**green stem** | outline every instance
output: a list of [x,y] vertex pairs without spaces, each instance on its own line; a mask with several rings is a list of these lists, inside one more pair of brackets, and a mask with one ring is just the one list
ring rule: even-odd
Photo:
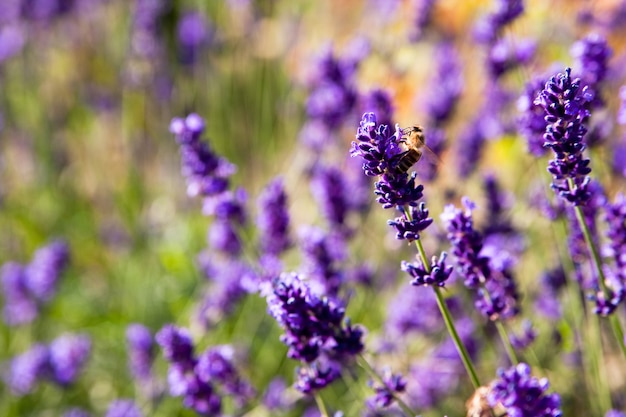
[[327,410],[323,401],[321,397],[318,392],[315,392],[314,397],[319,410],[322,417],[329,417]]
[[495,320],[495,325],[497,329],[501,339],[503,343],[509,359],[513,365],[517,365],[519,362],[515,351],[512,345],[509,337],[503,323],[499,320]]
[[[592,240],[589,228],[585,221],[581,206],[574,206],[576,216],[584,236],[587,245],[592,257],[598,276],[599,285],[604,294],[605,299],[610,299],[610,290],[606,284],[606,279],[602,267],[602,262],[598,251]],[[613,332],[624,358],[626,359],[626,347],[624,344],[623,330],[619,321],[614,314],[611,317],[611,325]],[[573,181],[569,178],[568,181],[571,189],[573,185]]]
[[[450,312],[446,304],[440,289],[437,285],[432,287],[436,296],[437,303],[448,332],[452,338],[466,370],[475,389],[478,389],[481,385],[469,355],[466,348],[457,332],[455,325]],[[421,260],[426,272],[430,273],[430,266],[424,249],[421,240],[417,239],[415,242]],[[405,214],[408,219],[412,219],[409,212],[405,207]]]
[[[384,386],[386,386],[382,378],[362,355],[359,355],[359,364],[369,373],[371,377],[375,379]],[[413,417],[417,415],[408,405],[397,396],[395,392],[390,391],[399,406],[407,416]]]

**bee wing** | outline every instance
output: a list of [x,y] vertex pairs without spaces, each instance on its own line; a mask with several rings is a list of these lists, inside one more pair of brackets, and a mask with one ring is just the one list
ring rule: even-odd
[[430,181],[436,177],[438,170],[442,163],[440,158],[436,154],[433,150],[426,145],[425,145],[420,149],[422,152],[422,156],[413,168],[417,172],[418,178]]

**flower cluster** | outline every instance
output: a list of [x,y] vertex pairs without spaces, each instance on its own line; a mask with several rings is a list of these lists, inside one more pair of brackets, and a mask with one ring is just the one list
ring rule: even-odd
[[416,183],[416,172],[409,174],[398,169],[398,158],[404,152],[400,145],[403,135],[397,124],[393,134],[387,125],[378,124],[375,113],[365,113],[362,118],[356,136],[357,140],[352,142],[351,155],[361,157],[363,161],[363,171],[368,176],[379,176],[379,180],[375,184],[375,194],[379,203],[386,209],[398,206],[416,206],[423,195],[423,186]]
[[4,308],[4,319],[7,324],[13,326],[28,323],[36,318],[40,307],[50,301],[55,293],[58,280],[69,261],[69,250],[67,244],[61,240],[56,240],[36,251],[30,263],[26,265],[22,265],[16,262],[7,262],[0,271],[3,293],[5,301]]
[[404,392],[406,388],[406,380],[399,374],[393,373],[388,368],[384,370],[382,377],[381,375],[382,384],[378,384],[370,383],[376,393],[375,396],[371,397],[366,400],[366,405],[371,409],[375,410],[388,407],[393,404],[396,395]]
[[483,235],[474,228],[472,214],[476,205],[464,197],[465,212],[451,205],[446,206],[441,216],[446,226],[448,239],[451,243],[454,254],[466,287],[476,291],[475,307],[485,316],[493,320],[511,317],[518,313],[518,305],[517,301],[519,297],[516,284],[510,271],[512,261],[507,259],[501,260],[495,257],[490,257],[483,254],[484,242]]
[[490,386],[490,390],[487,397],[490,406],[494,407],[500,404],[506,409],[507,415],[511,416],[528,417],[559,417],[563,414],[560,408],[560,398],[557,393],[547,394],[546,392],[549,387],[547,379],[543,378],[538,380],[530,375],[530,368],[526,363],[521,363],[509,369],[500,369],[498,372],[498,377]]
[[152,367],[155,355],[154,342],[151,334],[148,328],[140,324],[135,323],[128,326],[126,330],[126,337],[128,348],[128,366],[132,375],[139,385],[149,397],[157,393],[152,391],[154,380],[152,372]]
[[64,334],[51,342],[48,346],[41,344],[36,344],[24,353],[12,359],[5,377],[7,383],[15,395],[25,395],[31,392],[39,380],[48,379],[63,387],[67,387],[75,381],[80,371],[88,359],[91,349],[91,340],[87,335],[79,334]]
[[447,256],[446,252],[442,252],[438,259],[434,255],[429,268],[425,268],[423,264],[419,261],[416,263],[409,263],[403,260],[401,264],[401,269],[409,274],[413,279],[410,285],[419,286],[426,286],[430,285],[443,287],[453,271],[453,267],[445,265],[445,260]]
[[586,146],[583,140],[587,131],[586,122],[589,116],[588,106],[593,97],[587,86],[582,86],[580,79],[572,79],[569,68],[564,72],[551,77],[535,101],[544,109],[545,114],[546,128],[544,136],[544,146],[550,148],[554,153],[555,158],[549,162],[548,170],[553,176],[552,187],[558,195],[574,205],[585,205],[591,197],[588,187],[590,181],[588,174],[592,171],[589,167],[589,160],[582,157]]
[[347,319],[344,323],[345,310],[327,298],[319,298],[312,292],[307,284],[297,274],[283,274],[265,289],[269,312],[285,331],[280,340],[289,347],[288,357],[302,362],[306,365],[299,370],[296,388],[305,393],[309,393],[327,385],[340,376],[340,364],[352,358],[363,350],[363,331],[360,327],[351,325]]
[[189,332],[185,329],[176,327],[172,325],[166,325],[156,334],[156,341],[161,346],[165,359],[169,362],[168,381],[171,396],[182,396],[184,405],[201,415],[215,415],[221,413],[222,403],[218,388],[226,395],[231,395],[234,400],[241,404],[246,403],[252,394],[252,389],[238,374],[233,364],[233,354],[231,348],[225,346],[209,348],[198,357],[194,352],[194,347]]
[[583,39],[575,43],[572,47],[571,53],[579,62],[581,70],[581,79],[593,92],[593,96],[592,107],[602,106],[604,101],[601,97],[601,93],[600,89],[607,76],[609,66],[608,61],[612,54],[612,51],[604,37],[598,34],[590,34]]
[[524,11],[524,6],[522,0],[497,0],[497,8],[492,13],[488,14],[481,19],[476,26],[474,32],[476,38],[479,42],[488,43],[492,43],[496,41],[501,33],[504,27],[521,15]]
[[260,244],[262,251],[266,254],[277,256],[289,248],[292,243],[289,233],[290,217],[287,208],[287,195],[284,189],[283,181],[281,178],[277,178],[266,185],[266,186],[257,199],[258,212],[256,224],[260,235]]
[[107,410],[105,417],[143,417],[143,415],[138,407],[133,400],[129,399],[119,399],[112,402]]

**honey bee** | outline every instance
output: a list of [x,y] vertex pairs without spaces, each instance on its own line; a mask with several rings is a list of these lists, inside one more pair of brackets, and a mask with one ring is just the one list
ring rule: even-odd
[[487,396],[489,392],[489,388],[482,386],[476,390],[472,396],[466,403],[467,412],[466,417],[494,417],[494,413],[487,401]]
[[415,126],[403,129],[402,133],[403,135],[401,141],[405,150],[397,155],[395,158],[395,166],[398,171],[405,173],[415,164],[421,159],[425,146],[425,140],[423,130],[420,126]]

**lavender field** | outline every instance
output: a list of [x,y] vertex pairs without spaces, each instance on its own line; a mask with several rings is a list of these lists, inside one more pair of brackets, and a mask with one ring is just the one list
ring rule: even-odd
[[0,0],[0,417],[297,416],[550,417],[565,416],[626,417],[626,1],[413,0]]

